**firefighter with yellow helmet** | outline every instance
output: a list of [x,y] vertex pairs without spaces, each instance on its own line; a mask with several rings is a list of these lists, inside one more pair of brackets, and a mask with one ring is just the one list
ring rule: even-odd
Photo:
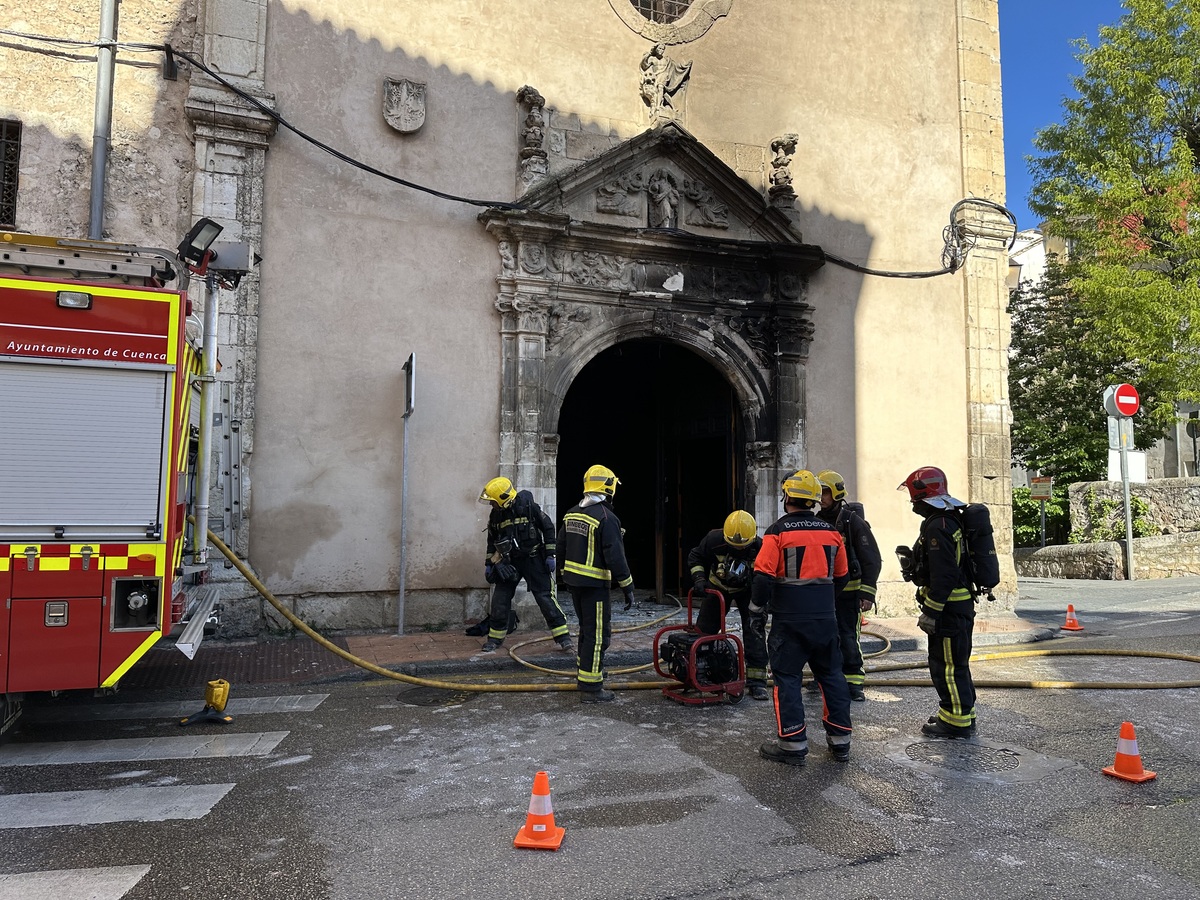
[[720,630],[720,598],[707,591],[715,590],[725,597],[726,611],[736,605],[742,621],[742,639],[746,656],[746,679],[747,691],[753,699],[766,701],[771,698],[767,689],[767,653],[762,618],[749,612],[751,582],[754,563],[762,544],[754,517],[746,510],[734,510],[726,519],[722,528],[710,531],[688,555],[687,564],[700,605],[695,627],[703,634],[717,634]]
[[849,693],[842,670],[834,602],[833,580],[845,576],[849,568],[843,541],[836,528],[815,515],[821,498],[821,485],[812,471],[800,470],[783,481],[784,515],[764,531],[762,547],[756,559],[750,611],[756,614],[768,609],[772,617],[769,656],[775,684],[775,704],[778,741],[761,744],[759,752],[765,759],[803,767],[809,749],[802,689],[802,669],[808,662],[821,686],[824,703],[822,721],[830,754],[839,762],[849,759],[851,730]]
[[844,672],[852,701],[864,701],[865,672],[860,642],[862,615],[874,605],[878,579],[882,568],[882,558],[872,531],[861,511],[861,504],[848,502],[844,478],[836,471],[827,469],[816,475],[823,488],[818,516],[836,527],[843,538],[847,552],[849,571],[845,577],[835,581],[835,603]]
[[616,487],[620,483],[613,471],[604,466],[594,465],[584,475],[584,495],[580,502],[565,513],[558,531],[558,544],[562,549],[562,577],[569,588],[579,623],[577,669],[577,683],[581,702],[612,701],[616,694],[604,688],[604,653],[611,641],[611,608],[610,585],[614,580],[624,593],[626,610],[632,605],[634,595],[632,577],[625,555],[621,525],[611,506]]
[[529,491],[517,491],[507,477],[490,479],[480,494],[479,501],[491,507],[488,524],[485,565],[485,580],[494,585],[487,625],[487,639],[482,648],[482,652],[493,652],[500,647],[509,631],[511,604],[518,584],[523,578],[538,605],[559,648],[565,651],[573,650],[565,616],[556,599],[554,588],[556,538],[553,521],[536,502]]

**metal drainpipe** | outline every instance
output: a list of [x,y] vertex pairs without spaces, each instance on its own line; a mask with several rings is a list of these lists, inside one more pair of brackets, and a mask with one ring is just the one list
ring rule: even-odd
[[111,134],[114,85],[118,0],[101,0],[100,32],[97,53],[97,76],[92,157],[89,232],[89,239],[98,240],[103,239],[106,168]]
[[205,566],[208,562],[208,531],[212,433],[213,427],[213,403],[217,358],[217,326],[218,300],[215,276],[211,273],[206,276],[204,305],[201,389],[196,491],[193,563]]

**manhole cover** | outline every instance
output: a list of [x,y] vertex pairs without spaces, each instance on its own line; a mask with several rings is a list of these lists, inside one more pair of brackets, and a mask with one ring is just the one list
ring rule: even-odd
[[936,765],[964,773],[997,773],[1017,769],[1020,765],[1020,756],[1007,748],[998,749],[961,741],[935,740],[908,745],[905,750],[906,755],[912,760]]
[[1009,784],[1034,782],[1076,765],[1073,761],[1045,756],[1023,747],[977,738],[966,741],[900,736],[886,742],[886,756],[898,764],[938,778],[962,778]]
[[451,706],[460,704],[472,698],[475,692],[465,691],[454,691],[445,689],[424,687],[418,687],[405,691],[398,695],[397,699],[407,705],[423,707]]

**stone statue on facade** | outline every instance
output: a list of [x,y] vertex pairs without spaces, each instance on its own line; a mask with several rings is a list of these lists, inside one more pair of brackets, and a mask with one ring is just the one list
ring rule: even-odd
[[647,184],[648,204],[648,223],[650,228],[675,228],[678,224],[678,209],[680,193],[673,176],[665,169],[659,169],[652,175]]
[[517,93],[517,102],[527,109],[521,134],[522,146],[519,152],[521,181],[527,188],[546,175],[548,170],[548,152],[544,149],[545,121],[543,110],[546,101],[537,90],[527,85],[520,88]]
[[772,206],[788,208],[794,206],[796,195],[792,185],[792,175],[790,171],[790,165],[798,144],[798,135],[790,133],[776,138],[770,143],[773,156],[771,163],[772,168],[768,193]]
[[662,118],[675,119],[680,108],[690,75],[692,62],[680,63],[666,55],[666,43],[659,42],[646,53],[641,62],[640,94],[649,112],[652,121]]

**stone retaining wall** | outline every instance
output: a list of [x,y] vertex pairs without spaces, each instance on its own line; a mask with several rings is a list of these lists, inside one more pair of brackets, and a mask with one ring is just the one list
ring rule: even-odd
[[[1130,484],[1131,496],[1142,500],[1150,507],[1144,518],[1155,526],[1156,531],[1165,534],[1200,531],[1200,477],[1154,479],[1146,483]],[[1098,501],[1115,500],[1116,507],[1107,526],[1124,535],[1123,491],[1120,481],[1074,483],[1069,488],[1069,514],[1072,531],[1089,534],[1093,524],[1085,499],[1088,491],[1093,491]]]
[[[1015,550],[1014,560],[1019,577],[1038,578],[1068,578],[1114,580],[1125,580],[1124,542],[1102,542]],[[1200,531],[1134,539],[1133,548],[1135,579],[1148,579],[1192,575],[1200,575]],[[1196,479],[1163,479],[1175,481],[1200,481]]]

